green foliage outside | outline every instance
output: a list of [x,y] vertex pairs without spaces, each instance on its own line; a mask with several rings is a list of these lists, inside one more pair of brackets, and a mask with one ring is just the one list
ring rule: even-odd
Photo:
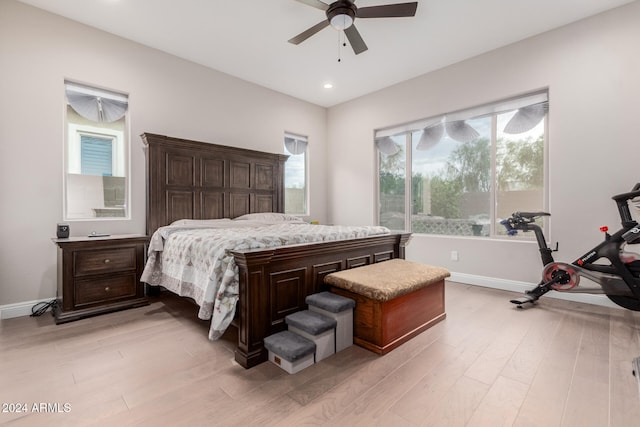
[[[470,192],[489,192],[491,188],[491,145],[489,139],[482,138],[463,144],[451,153],[443,171],[438,175],[429,178],[431,197],[431,211],[433,215],[453,219],[460,218],[460,209],[462,194]],[[497,141],[496,162],[497,183],[499,191],[506,191],[515,189],[535,189],[543,187],[544,171],[543,167],[544,139],[541,135],[536,141],[528,140],[506,141],[501,139]],[[405,194],[405,180],[404,149],[391,156],[381,156],[380,181],[380,193],[385,194]],[[424,175],[415,172],[412,177],[412,213],[418,213],[422,208],[423,186],[425,182]]]
[[544,150],[544,138],[541,136],[534,141],[529,140],[507,141],[499,140],[497,148],[497,162],[499,166],[497,179],[500,190],[508,190],[509,183],[519,183],[529,189],[543,188],[544,178],[544,164],[543,160]]

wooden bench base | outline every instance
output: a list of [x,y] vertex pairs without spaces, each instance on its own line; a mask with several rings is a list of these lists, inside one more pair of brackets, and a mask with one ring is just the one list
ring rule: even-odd
[[384,302],[377,301],[361,295],[333,286],[329,289],[334,293],[356,300],[356,306],[354,310],[354,343],[378,354],[385,354],[437,323],[445,319],[444,280],[440,280],[418,290]]

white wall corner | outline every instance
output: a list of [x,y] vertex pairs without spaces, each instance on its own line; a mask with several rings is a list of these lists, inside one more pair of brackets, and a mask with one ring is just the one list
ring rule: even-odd
[[[448,280],[460,283],[521,293],[531,289],[538,284],[516,281],[452,272]],[[578,293],[571,293],[551,291],[542,298],[554,298],[576,302],[621,309],[623,308],[610,301],[605,295]]]
[[[32,308],[37,304],[42,303],[46,303],[52,300],[54,298],[49,298],[47,299],[30,301],[12,304],[9,304],[0,306],[0,319],[7,319],[26,316],[30,316],[32,313]],[[51,315],[50,308],[46,314],[47,315]]]

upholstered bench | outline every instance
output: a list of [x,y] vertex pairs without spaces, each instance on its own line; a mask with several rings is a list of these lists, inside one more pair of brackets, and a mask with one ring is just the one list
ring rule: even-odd
[[451,275],[447,269],[399,259],[393,259],[387,261],[332,273],[325,276],[324,282],[330,286],[330,292],[356,300],[354,315],[354,343],[379,354],[385,354],[440,321],[446,317],[444,299],[444,279]]

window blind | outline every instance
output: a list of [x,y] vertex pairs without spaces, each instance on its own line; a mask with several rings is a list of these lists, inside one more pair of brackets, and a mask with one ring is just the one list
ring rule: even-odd
[[93,136],[81,135],[81,174],[88,175],[112,176],[113,162],[113,153],[112,140]]
[[113,122],[118,120],[126,114],[128,107],[128,96],[123,94],[89,87],[74,83],[65,81],[65,92],[68,104],[80,115],[89,120],[96,122]]
[[289,133],[285,133],[285,139],[284,143],[286,149],[290,154],[295,155],[301,154],[305,152],[307,148],[308,142],[307,137],[302,136]]
[[471,108],[447,113],[436,116],[378,130],[374,131],[376,140],[404,133],[431,129],[432,139],[441,132],[439,128],[443,125],[449,136],[461,142],[465,142],[472,138],[475,131],[464,121],[490,115],[504,113],[515,110],[519,110],[512,120],[514,124],[505,126],[505,133],[521,133],[525,127],[533,128],[544,116],[548,110],[548,92],[544,90],[517,97],[486,104]]

